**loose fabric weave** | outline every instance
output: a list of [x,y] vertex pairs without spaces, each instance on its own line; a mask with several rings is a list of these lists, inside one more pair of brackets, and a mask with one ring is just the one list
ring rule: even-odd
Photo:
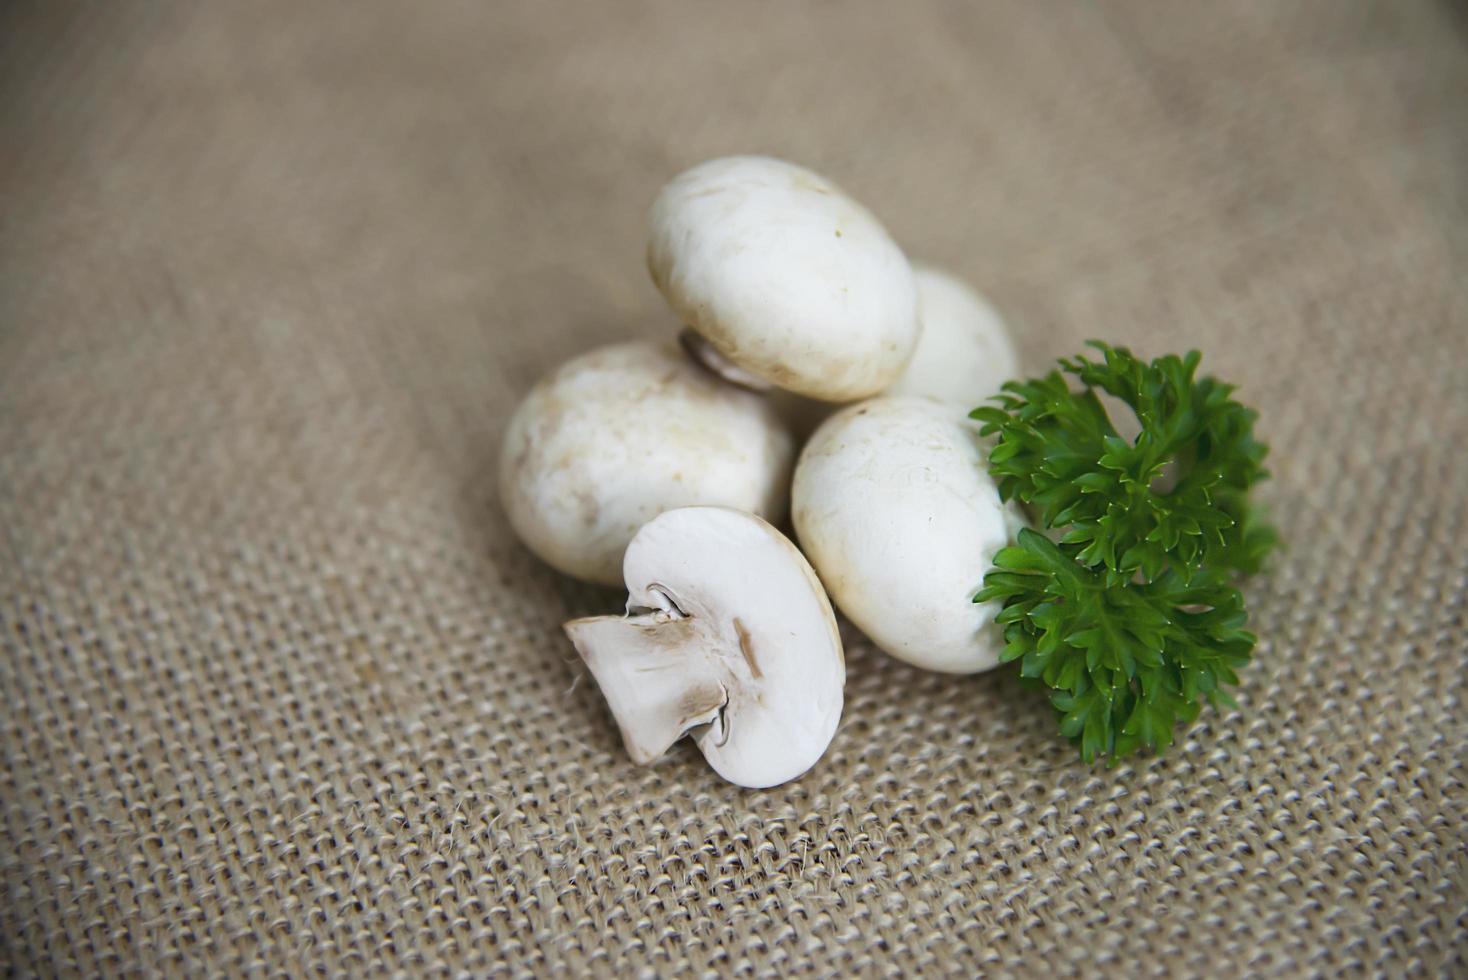
[[[0,4],[0,967],[21,974],[955,975],[1463,975],[1468,935],[1464,600],[1468,583],[1468,13],[1460,1],[1237,3]],[[506,416],[537,376],[592,345],[676,328],[643,270],[643,212],[663,180],[702,158],[751,150],[784,156],[831,176],[880,215],[910,253],[971,279],[1007,314],[1031,369],[1100,336],[1150,354],[1200,347],[1205,369],[1239,383],[1274,451],[1264,495],[1289,545],[1248,592],[1261,642],[1233,712],[1207,712],[1170,753],[1108,769],[1081,765],[1042,700],[1002,673],[960,679],[911,670],[850,635],[846,715],[826,759],[796,784],[754,793],[723,784],[686,744],[649,771],[629,764],[603,701],[558,628],[566,617],[616,609],[623,597],[557,576],[517,545],[495,500],[495,456]]]

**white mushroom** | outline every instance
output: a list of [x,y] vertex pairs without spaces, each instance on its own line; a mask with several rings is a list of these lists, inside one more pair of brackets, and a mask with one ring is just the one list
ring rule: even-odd
[[631,342],[604,347],[568,362],[533,388],[510,420],[502,448],[499,476],[501,498],[514,530],[534,553],[565,574],[603,584],[619,584],[623,551],[639,527],[663,511],[696,504],[719,504],[753,512],[775,522],[784,518],[794,448],[791,436],[765,397],[723,382],[671,343]]
[[994,667],[1004,642],[993,620],[997,609],[971,602],[995,554],[1011,537],[1008,514],[986,469],[976,430],[961,409],[923,397],[880,398],[845,408],[821,424],[797,462],[792,493],[792,515],[800,544],[836,605],[882,649],[904,661],[933,670],[966,674]]
[[912,271],[902,251],[872,214],[818,174],[789,163],[765,157],[739,156],[705,162],[677,176],[663,188],[650,210],[647,260],[653,280],[675,311],[725,360],[745,373],[781,388],[826,401],[847,401],[875,394],[898,377],[911,353],[919,331]]
[[883,395],[921,395],[961,405],[966,411],[985,403],[1005,382],[1018,377],[1019,359],[1001,316],[988,302],[958,278],[934,268],[918,265],[915,269],[922,332],[916,347],[901,376],[884,390]]
[[693,732],[699,748],[715,771],[731,782],[748,787],[770,787],[800,776],[821,757],[834,735],[842,708],[845,669],[841,642],[830,604],[809,564],[789,540],[759,517],[721,507],[692,507],[665,512],[642,527],[626,550],[624,573],[629,594],[626,617],[604,616],[569,621],[564,628],[596,679],[618,723],[629,755],[639,765],[651,764],[682,736]]

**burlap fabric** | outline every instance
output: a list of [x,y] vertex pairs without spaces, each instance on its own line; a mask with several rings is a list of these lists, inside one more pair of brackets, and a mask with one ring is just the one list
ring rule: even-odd
[[[0,10],[0,744],[2,957],[17,974],[790,974],[1445,975],[1465,970],[1465,582],[1468,578],[1468,14],[1455,2],[1221,4],[4,5]],[[693,161],[737,150],[775,152],[828,173],[873,207],[914,255],[951,267],[986,290],[1013,321],[1032,367],[1099,335],[1152,353],[1196,347],[1260,409],[1275,476],[1265,492],[1290,547],[1249,590],[1261,643],[1232,713],[1209,713],[1170,754],[1109,770],[1081,766],[1042,702],[1002,675],[957,680],[904,667],[852,638],[845,718],[828,756],[802,781],[763,793],[726,786],[685,746],[651,771],[629,765],[603,702],[558,629],[565,617],[617,608],[621,595],[572,583],[539,564],[512,539],[494,496],[495,453],[506,415],[536,376],[590,345],[674,328],[642,269],[642,214],[661,181]]]

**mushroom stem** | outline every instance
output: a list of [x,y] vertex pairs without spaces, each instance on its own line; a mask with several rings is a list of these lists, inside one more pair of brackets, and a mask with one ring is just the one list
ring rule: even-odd
[[563,627],[604,694],[621,731],[625,747],[636,765],[649,765],[691,729],[715,722],[728,702],[728,691],[715,675],[708,657],[700,646],[694,619],[675,616],[663,610],[638,615],[588,617],[567,622]]
[[756,375],[746,371],[727,358],[699,333],[691,328],[684,328],[679,335],[680,343],[699,364],[726,381],[741,387],[758,392],[766,392],[771,390],[773,386]]

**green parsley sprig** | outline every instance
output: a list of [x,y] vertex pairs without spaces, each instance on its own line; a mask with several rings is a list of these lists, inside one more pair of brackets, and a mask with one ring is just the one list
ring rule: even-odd
[[[1197,373],[1199,353],[1141,361],[1124,348],[1093,342],[1103,359],[1069,358],[1043,378],[1007,383],[993,406],[973,410],[983,434],[997,437],[988,461],[1003,498],[1023,501],[1048,534],[1022,529],[1015,545],[1000,550],[974,602],[999,601],[1006,645],[1001,661],[1019,661],[1021,675],[1049,687],[1062,734],[1078,743],[1085,761],[1107,756],[1113,763],[1142,747],[1161,751],[1171,743],[1176,726],[1196,719],[1202,702],[1233,704],[1223,685],[1236,683],[1255,643],[1233,575],[1256,571],[1278,538],[1249,505],[1248,490],[1267,475],[1261,464],[1268,448],[1252,436],[1255,413],[1231,398],[1233,387]],[[1096,392],[1105,392],[1130,407],[1141,427],[1135,440],[1122,439]]]

